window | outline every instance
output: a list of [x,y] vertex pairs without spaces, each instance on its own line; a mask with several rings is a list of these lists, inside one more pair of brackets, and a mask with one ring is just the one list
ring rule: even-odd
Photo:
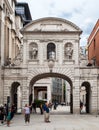
[[18,15],[19,14],[25,19],[26,19],[25,14],[25,8],[20,6],[21,7],[16,7],[16,11]]
[[16,7],[16,12],[19,14],[24,14],[25,12],[24,7]]
[[47,59],[55,59],[56,55],[55,57],[56,54],[55,49],[55,44],[53,43],[49,43],[47,46]]

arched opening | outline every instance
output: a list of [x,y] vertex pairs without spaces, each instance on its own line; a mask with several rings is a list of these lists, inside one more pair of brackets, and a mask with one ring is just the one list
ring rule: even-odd
[[49,43],[47,46],[47,59],[55,59],[56,57],[56,48],[54,43]]
[[90,83],[86,81],[87,82],[83,82],[80,89],[80,103],[82,103],[84,109],[80,111],[82,112],[80,113],[90,113],[91,99],[91,88]]
[[[35,101],[34,100],[38,98],[38,93],[42,91],[43,91],[43,98],[46,98],[43,100],[47,100],[50,101],[54,103],[56,102],[60,104],[61,103],[64,102],[62,103],[66,103],[65,105],[68,105],[69,107],[69,113],[73,113],[73,87],[71,79],[67,76],[57,73],[43,73],[45,74],[41,74],[34,77],[32,79],[30,82],[29,88],[30,88],[29,94],[30,92],[29,99],[29,103],[32,104],[30,103]],[[55,92],[53,95],[47,92],[50,91],[50,89],[52,93],[52,90],[53,85],[51,83],[51,86],[49,86],[47,81],[48,78],[52,78],[52,79],[56,78],[58,80],[62,80],[59,82],[62,82],[61,87],[62,87],[62,91],[63,95],[62,96],[59,92],[60,95],[57,96],[59,87],[57,83],[57,87],[55,89],[57,92],[55,96]],[[67,92],[69,96],[68,99],[68,101],[67,101],[65,96],[67,96],[66,93]],[[43,81],[44,81],[43,83],[39,82],[40,80],[44,79]],[[67,88],[66,84],[67,86],[67,83],[69,87]],[[64,105],[65,104],[61,104],[62,105]],[[38,85],[37,83],[38,81]],[[32,98],[31,96],[32,94]]]
[[20,110],[22,106],[21,101],[22,103],[21,99],[22,101],[21,97],[22,99],[21,94],[22,96],[21,92],[22,94],[20,84],[19,82],[13,82],[11,86],[11,99],[10,104],[12,107],[13,103],[16,109],[16,112],[20,111]]

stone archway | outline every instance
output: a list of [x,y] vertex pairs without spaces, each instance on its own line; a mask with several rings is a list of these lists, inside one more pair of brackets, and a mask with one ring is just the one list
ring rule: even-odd
[[[19,83],[13,81],[18,81],[21,83],[22,91],[22,107],[25,106],[25,103],[29,103],[29,98],[31,101],[33,96],[32,93],[32,87],[34,83],[38,80],[49,76],[50,77],[59,77],[64,79],[70,84],[71,88],[71,93],[70,91],[71,97],[71,113],[79,114],[80,110],[80,106],[79,108],[80,102],[80,87],[82,82],[82,86],[85,86],[87,94],[86,95],[86,99],[87,103],[86,110],[88,114],[90,111],[90,103],[91,105],[91,112],[95,114],[97,110],[98,112],[98,99],[99,95],[98,88],[98,78],[99,72],[97,68],[91,67],[86,66],[86,59],[84,55],[80,56],[79,53],[80,35],[83,31],[81,29],[71,22],[64,19],[52,17],[46,17],[48,18],[43,18],[36,20],[34,20],[29,24],[22,29],[21,32],[23,35],[23,48],[21,49],[22,53],[22,59],[19,64],[15,64],[13,67],[13,64],[6,66],[2,66],[3,71],[2,76],[2,91],[0,96],[2,99],[2,103],[3,101],[3,92],[4,94],[4,100],[5,104],[7,99],[9,103],[10,98],[13,101],[14,94],[16,94]],[[48,65],[49,61],[48,58],[53,58],[54,60],[54,67],[53,65],[51,72]],[[11,86],[11,93],[12,97],[10,97],[9,89]],[[91,89],[92,91],[92,97],[90,102],[91,93]],[[90,81],[90,85],[87,81],[86,80]],[[48,57],[48,53],[49,55],[50,57]],[[90,86],[91,84],[91,88],[90,90]],[[96,98],[96,94],[97,92],[97,96]],[[12,82],[12,87],[11,85]]]
[[[45,73],[37,75],[31,79],[29,87],[31,88],[29,88],[30,92],[29,91],[30,95],[32,95],[33,97],[31,90],[32,92],[32,87],[35,83],[36,81],[42,79],[43,78],[52,77],[56,77],[61,78],[67,81],[70,85],[70,113],[73,113],[73,87],[72,80],[67,76],[62,74],[56,73]],[[30,102],[30,101],[29,100],[29,102]]]
[[84,88],[81,90],[86,92],[82,95],[83,97],[82,96],[83,100],[82,98],[83,101],[82,101],[85,106],[85,113],[90,113],[91,99],[91,87],[89,82],[86,81],[82,83],[81,88]]
[[20,83],[18,82],[13,82],[11,86],[11,92],[10,90],[11,100],[10,104],[12,104],[10,105],[14,104],[16,108],[16,113],[20,107],[21,109],[21,92]]

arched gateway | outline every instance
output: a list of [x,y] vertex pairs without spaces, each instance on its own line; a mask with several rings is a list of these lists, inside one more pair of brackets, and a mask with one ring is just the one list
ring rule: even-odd
[[[80,56],[80,35],[82,32],[79,27],[69,21],[59,18],[49,17],[47,18],[42,18],[34,21],[24,27],[21,31],[23,35],[23,47],[21,51],[22,51],[23,58],[20,63],[19,65],[19,61],[15,66],[5,67],[4,68],[4,101],[6,104],[7,98],[8,97],[12,97],[12,91],[17,92],[17,91],[13,89],[19,88],[17,87],[20,86],[19,90],[21,95],[21,102],[20,106],[21,108],[32,99],[32,90],[33,86],[37,80],[44,78],[51,77],[58,77],[63,79],[67,81],[70,85],[71,91],[70,93],[71,113],[80,113],[80,102],[81,98],[80,97],[82,94],[82,90],[84,90],[84,95],[85,93],[86,100],[83,100],[87,102],[86,111],[88,113],[97,113],[98,111],[98,98],[99,94],[98,83],[98,69],[94,67],[90,67],[86,66],[85,59]],[[50,66],[49,64],[50,61]]]
[[[73,87],[72,80],[70,78],[63,74],[59,73],[55,72],[57,73],[52,72],[54,73],[44,73],[36,75],[33,79],[32,77],[32,80],[30,82],[30,86],[29,84],[30,88],[30,92],[29,90],[30,96],[31,94],[33,89],[33,85],[37,80],[48,77],[56,77],[61,78],[67,81],[68,81],[68,82],[70,85],[70,104],[71,102],[70,107],[70,112],[73,113]],[[45,81],[46,83],[46,80]]]

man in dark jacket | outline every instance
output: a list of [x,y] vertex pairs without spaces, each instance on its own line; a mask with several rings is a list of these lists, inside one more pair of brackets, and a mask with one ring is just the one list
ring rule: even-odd
[[43,107],[44,113],[44,121],[48,123],[49,121],[50,123],[49,119],[50,115],[49,106],[47,102],[46,102]]

